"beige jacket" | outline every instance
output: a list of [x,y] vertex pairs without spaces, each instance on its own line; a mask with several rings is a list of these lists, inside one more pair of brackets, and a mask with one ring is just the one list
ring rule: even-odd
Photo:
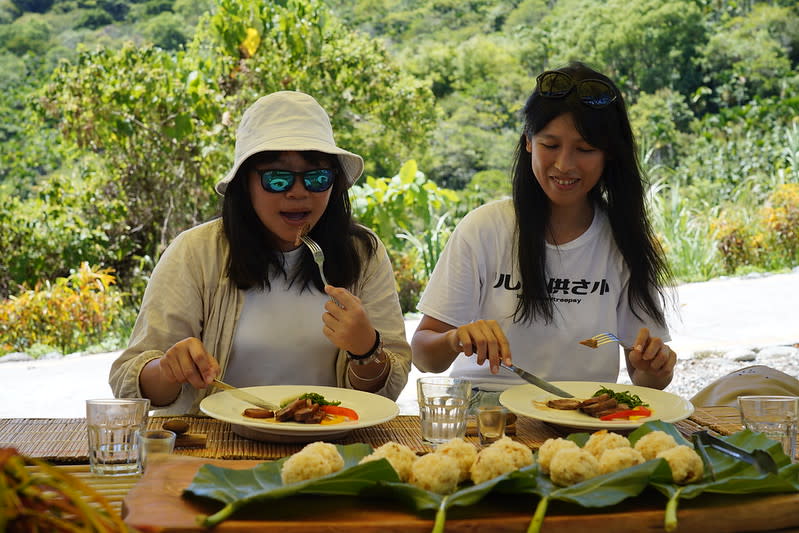
[[[111,366],[109,382],[115,397],[142,397],[139,376],[145,364],[159,357],[175,343],[188,337],[200,338],[208,352],[217,357],[223,380],[230,353],[235,330],[244,301],[244,291],[237,289],[225,274],[228,246],[220,218],[186,231],[179,235],[163,254],[152,274],[127,348]],[[406,384],[411,362],[411,351],[405,335],[404,321],[395,287],[393,272],[385,247],[380,243],[375,255],[366,264],[365,271],[352,291],[362,302],[373,326],[380,331],[385,351],[391,362],[391,369],[385,385],[377,393],[395,400]],[[217,389],[196,389],[185,383],[179,396],[171,405],[158,408],[158,414],[198,414],[200,400]],[[340,350],[336,362],[337,387],[353,388],[348,379],[346,351]],[[297,382],[302,382],[302,376],[298,376]]]

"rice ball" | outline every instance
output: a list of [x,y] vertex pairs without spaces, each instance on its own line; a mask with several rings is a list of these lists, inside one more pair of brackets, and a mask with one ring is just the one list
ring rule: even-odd
[[675,439],[670,435],[662,431],[653,431],[641,437],[635,444],[634,448],[642,454],[646,460],[654,459],[660,452],[677,446]]
[[507,437],[503,437],[479,452],[470,470],[470,475],[473,482],[478,484],[528,465],[532,464],[534,460],[532,452],[528,447]]
[[566,449],[579,449],[579,446],[574,442],[570,440],[561,438],[549,439],[545,441],[538,451],[537,461],[541,472],[545,474],[549,474],[550,465],[552,458],[557,454],[559,450]]
[[678,484],[686,484],[701,480],[704,473],[704,467],[702,459],[693,448],[685,445],[680,445],[662,451],[657,454],[657,458],[662,458],[666,460],[671,468],[673,481]]
[[579,447],[577,448],[560,450],[552,459],[550,463],[550,477],[552,482],[560,486],[570,486],[592,478],[597,476],[600,472],[599,462],[593,454]]
[[335,445],[323,442],[314,442],[306,445],[303,449],[289,457],[284,463],[281,470],[281,478],[284,485],[317,478],[325,476],[341,470],[344,466],[344,461]]
[[604,474],[617,471],[644,463],[645,459],[640,452],[629,446],[609,449],[605,450],[599,458],[599,465],[600,473]]
[[363,458],[359,464],[384,458],[388,461],[397,473],[402,482],[406,482],[410,476],[412,465],[417,458],[416,453],[407,446],[391,441],[389,441],[377,448],[369,455]]
[[591,453],[599,460],[605,450],[625,447],[629,448],[631,445],[628,439],[622,435],[604,430],[600,430],[591,435],[583,448]]
[[436,448],[435,453],[440,454],[448,455],[457,461],[459,468],[459,482],[469,479],[471,467],[477,456],[477,448],[472,444],[465,441],[461,438],[456,438],[441,444]]
[[459,468],[457,460],[448,455],[434,453],[430,453],[417,459],[413,462],[408,482],[413,485],[429,491],[441,494],[448,494],[454,491],[457,487],[459,479]]

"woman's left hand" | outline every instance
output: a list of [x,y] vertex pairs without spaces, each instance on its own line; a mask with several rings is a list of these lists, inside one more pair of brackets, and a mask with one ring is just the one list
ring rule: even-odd
[[634,345],[628,354],[629,362],[636,371],[654,375],[661,378],[669,377],[672,375],[677,359],[676,354],[660,337],[651,337],[648,328],[641,328],[636,338]]
[[327,285],[324,291],[336,301],[326,301],[325,310],[322,316],[324,335],[340,349],[346,350],[355,355],[365,354],[371,350],[376,340],[376,332],[369,319],[360,299],[346,289]]

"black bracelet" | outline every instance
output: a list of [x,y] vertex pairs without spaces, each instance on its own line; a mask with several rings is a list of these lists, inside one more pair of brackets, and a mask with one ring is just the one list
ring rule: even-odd
[[379,331],[375,330],[376,336],[375,343],[369,351],[364,354],[360,355],[356,355],[348,351],[347,352],[349,358],[358,361],[362,361],[369,358],[373,356],[380,346],[380,341],[381,339]]

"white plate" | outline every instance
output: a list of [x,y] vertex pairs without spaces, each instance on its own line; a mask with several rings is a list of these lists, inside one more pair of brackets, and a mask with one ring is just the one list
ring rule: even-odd
[[547,407],[545,402],[559,397],[532,385],[527,384],[512,387],[504,391],[499,398],[500,403],[514,413],[565,427],[589,430],[607,429],[612,430],[629,430],[634,429],[646,422],[656,420],[672,423],[685,419],[693,413],[695,407],[689,401],[673,394],[655,389],[626,384],[594,382],[564,381],[552,384],[572,394],[579,399],[587,399],[601,388],[608,388],[616,392],[627,391],[640,397],[653,411],[652,416],[636,420],[619,420],[603,421],[576,410],[558,410]]
[[276,442],[306,442],[343,437],[352,430],[372,426],[391,420],[399,414],[399,408],[395,402],[385,397],[357,390],[313,385],[285,385],[275,386],[242,387],[243,390],[267,401],[277,404],[290,397],[312,392],[320,394],[330,401],[340,401],[342,406],[355,410],[359,416],[359,420],[332,425],[306,424],[291,422],[276,423],[243,416],[243,411],[253,406],[233,397],[229,391],[223,391],[211,395],[203,399],[200,404],[201,411],[211,417],[231,423],[233,431],[243,437],[258,440]]

